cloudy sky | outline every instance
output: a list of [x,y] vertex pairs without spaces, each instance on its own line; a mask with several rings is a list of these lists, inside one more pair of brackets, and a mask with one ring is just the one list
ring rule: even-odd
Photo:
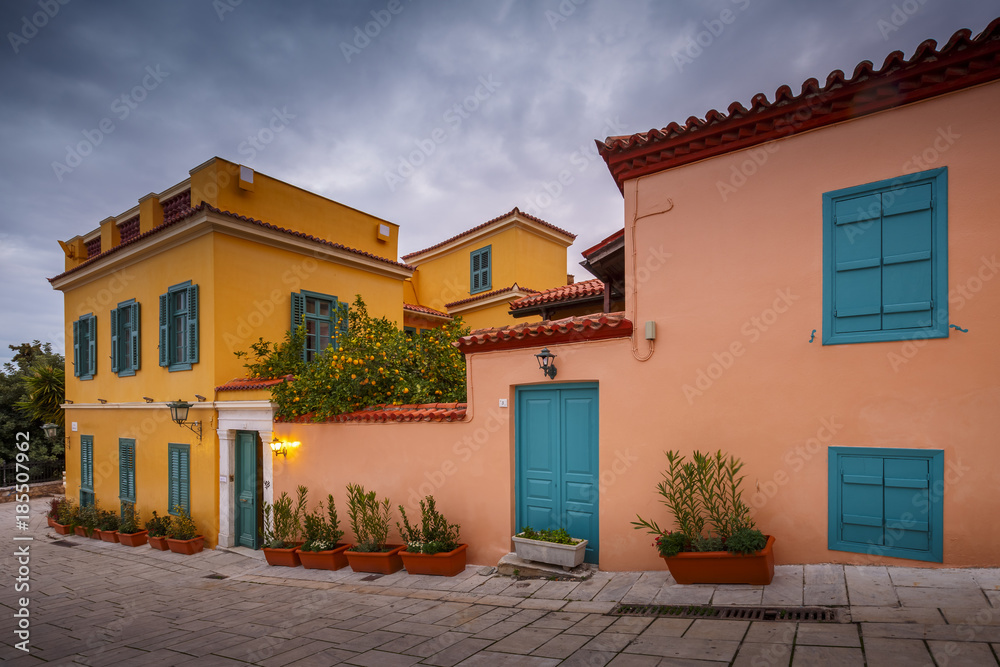
[[[880,64],[895,49],[910,57],[923,39],[945,42],[960,27],[978,33],[1000,14],[997,0],[874,0],[809,2],[786,0],[500,0],[493,2],[410,0],[311,2],[248,0],[176,0],[170,3],[69,0],[5,0],[0,7],[0,86],[0,200],[0,362],[10,360],[9,344],[39,339],[64,349],[62,298],[45,280],[64,270],[58,242],[92,230],[106,217],[124,212],[148,192],[159,192],[187,177],[189,170],[212,156],[220,156],[400,224],[400,254],[418,250],[517,206],[579,236],[569,251],[569,271],[582,280],[590,277],[578,265],[580,251],[622,226],[622,198],[594,147],[594,139],[657,128],[752,98],[788,83],[796,94],[805,78],[824,79],[835,68],[850,73],[862,59]],[[563,170],[571,172],[568,186],[557,181]]]

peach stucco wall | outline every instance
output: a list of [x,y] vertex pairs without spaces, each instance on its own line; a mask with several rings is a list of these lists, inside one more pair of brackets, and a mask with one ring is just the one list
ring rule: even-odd
[[[723,449],[745,460],[746,490],[760,528],[775,536],[778,563],[842,563],[935,564],[827,550],[827,447],[832,446],[923,448],[944,450],[944,566],[1000,566],[1000,538],[989,521],[1000,512],[1000,388],[996,339],[1000,310],[996,184],[1000,179],[1000,135],[995,128],[995,109],[1000,107],[1000,84],[991,84],[628,182],[625,189],[626,256],[636,261],[627,271],[628,312],[639,333],[636,355],[629,339],[555,345],[559,382],[599,382],[600,402],[600,567],[605,570],[664,569],[646,536],[629,525],[637,513],[669,526],[671,520],[655,492],[667,449]],[[492,563],[509,550],[514,521],[514,388],[543,380],[533,356],[538,348],[468,355],[470,421],[450,424],[330,425],[275,424],[276,435],[300,440],[304,445],[275,467],[276,492],[301,484],[332,490],[346,518],[344,484],[356,481],[409,506],[431,491],[450,520],[459,522],[473,563]],[[938,167],[949,168],[948,204],[950,321],[969,331],[930,341],[822,346],[822,193]],[[649,360],[642,333],[645,321],[657,322],[656,348]],[[750,176],[729,180],[744,164]],[[501,397],[512,407],[497,408]]]

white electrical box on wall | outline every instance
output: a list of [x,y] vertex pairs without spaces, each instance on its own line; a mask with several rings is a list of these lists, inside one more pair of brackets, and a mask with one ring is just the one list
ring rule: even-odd
[[502,399],[499,399],[499,407],[502,408],[507,408],[508,406],[508,399],[504,398],[500,398]]
[[655,321],[647,321],[645,324],[645,340],[656,340],[656,325]]
[[78,423],[74,421],[75,422],[71,422],[71,429],[74,433],[75,432],[78,430]]

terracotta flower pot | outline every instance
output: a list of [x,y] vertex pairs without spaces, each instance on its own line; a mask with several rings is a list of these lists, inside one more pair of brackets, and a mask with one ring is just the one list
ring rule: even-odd
[[73,529],[75,534],[82,537],[87,537],[86,529],[82,526],[77,525]]
[[147,544],[147,539],[148,531],[143,530],[135,533],[118,533],[119,541],[123,545],[131,547],[137,547]]
[[187,555],[192,555],[202,551],[204,544],[204,536],[198,536],[188,540],[183,540],[171,538],[166,538],[169,550],[175,553]]
[[92,539],[101,540],[101,532],[100,530],[95,528],[96,529],[90,529],[89,537]]
[[399,552],[403,549],[403,545],[386,545],[388,551],[382,552],[359,552],[348,550],[344,553],[353,571],[360,572],[366,572],[382,574],[389,574],[399,571],[404,566]]
[[445,576],[454,576],[464,571],[467,559],[466,553],[468,544],[461,544],[452,551],[433,554],[411,553],[406,550],[399,552],[401,558],[406,571],[410,574],[419,574]]
[[118,534],[116,530],[99,530],[100,535],[100,539],[106,542],[118,543],[119,539]]
[[272,566],[296,567],[300,565],[300,560],[296,550],[301,543],[298,543],[293,546],[285,548],[276,548],[264,547],[263,550],[267,563]]
[[169,546],[167,542],[167,538],[164,536],[148,536],[148,542],[151,547],[158,550],[165,551],[169,550]]
[[338,570],[348,566],[348,562],[344,552],[351,546],[348,544],[338,544],[335,549],[323,551],[303,551],[299,548],[297,552],[299,559],[304,568],[309,569]]
[[47,523],[48,527],[54,527],[56,524],[55,519],[52,517],[47,516]]
[[73,528],[69,525],[65,525],[57,523],[53,523],[53,527],[57,534],[64,535],[68,535],[73,533]]
[[751,555],[732,554],[724,551],[716,552],[683,552],[671,557],[663,557],[672,576],[678,584],[735,584],[766,585],[770,583],[774,573],[773,536],[767,536],[767,542],[763,549]]

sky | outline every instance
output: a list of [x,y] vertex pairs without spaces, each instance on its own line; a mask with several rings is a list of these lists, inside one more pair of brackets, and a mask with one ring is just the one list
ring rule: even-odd
[[97,228],[101,220],[132,208],[147,193],[164,191],[215,155],[399,224],[399,254],[422,249],[517,207],[578,236],[568,251],[568,269],[579,281],[592,277],[579,266],[580,252],[623,226],[622,198],[595,146],[595,139],[661,128],[764,93],[770,100],[782,84],[797,92],[811,76],[823,83],[835,68],[850,74],[863,59],[880,66],[888,54],[899,49],[908,59],[926,38],[943,45],[958,28],[980,33],[1000,12],[998,0],[705,0],[497,0],[394,0],[319,2],[244,0],[176,0],[169,2],[5,0],[0,10],[0,244],[0,363],[11,360],[8,345],[39,339],[65,351],[62,297],[46,280],[65,269],[59,243]]

